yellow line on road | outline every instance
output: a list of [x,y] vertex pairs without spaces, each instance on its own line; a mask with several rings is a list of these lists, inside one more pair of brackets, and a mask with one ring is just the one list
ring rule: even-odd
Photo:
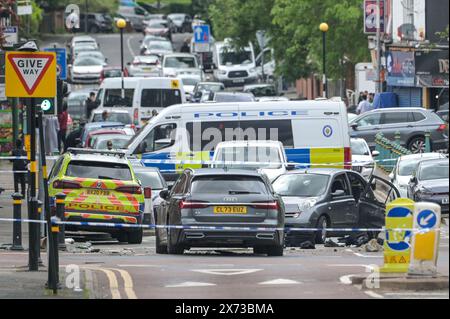
[[120,294],[118,282],[117,278],[115,274],[112,270],[95,267],[84,267],[82,268],[94,270],[101,271],[107,276],[109,283],[112,299],[122,299]]
[[124,288],[125,292],[127,295],[128,299],[138,299],[134,291],[133,281],[131,275],[126,271],[121,269],[111,268],[110,267],[111,270],[118,271],[121,275],[124,281]]

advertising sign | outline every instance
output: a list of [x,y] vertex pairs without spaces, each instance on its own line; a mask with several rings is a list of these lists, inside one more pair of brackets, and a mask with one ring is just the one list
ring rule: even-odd
[[415,87],[415,61],[414,52],[404,51],[391,51],[387,53],[386,62],[388,74],[387,81],[388,86],[394,86]]
[[3,31],[3,33],[5,37],[5,42],[3,45],[3,47],[8,48],[14,47],[18,42],[18,27],[16,26],[4,26],[6,27],[1,27]]
[[[378,13],[378,8],[376,0],[365,0],[364,5],[364,30],[365,34],[375,34],[377,31],[378,21],[377,17]],[[383,33],[385,32],[385,4],[384,0],[380,0],[380,32]]]
[[442,51],[416,51],[415,55],[415,59],[417,80],[417,85],[424,87],[449,87],[449,53],[446,49]]

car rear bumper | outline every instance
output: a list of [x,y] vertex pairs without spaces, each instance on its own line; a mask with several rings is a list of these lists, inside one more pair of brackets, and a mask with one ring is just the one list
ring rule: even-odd
[[87,77],[79,76],[73,76],[71,80],[72,80],[73,83],[79,83],[83,84],[85,83],[89,84],[94,83],[99,83],[100,81],[100,75],[96,76],[85,76]]
[[178,231],[178,244],[187,247],[216,247],[247,248],[261,246],[278,246],[284,244],[284,231],[278,230],[252,230],[248,231],[232,230],[203,230],[186,229]]
[[112,233],[124,230],[130,231],[138,229],[134,227],[113,227],[97,225],[89,225],[89,223],[104,224],[120,224],[137,225],[141,225],[143,217],[139,214],[140,215],[122,214],[106,214],[100,213],[78,212],[70,212],[65,211],[65,220],[69,222],[80,222],[84,224],[80,225],[66,225],[66,229],[70,230],[79,231],[90,231]]

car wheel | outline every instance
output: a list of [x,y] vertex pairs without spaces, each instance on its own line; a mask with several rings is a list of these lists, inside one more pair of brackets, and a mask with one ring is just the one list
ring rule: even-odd
[[156,253],[159,254],[166,254],[168,253],[167,249],[167,245],[165,245],[161,244],[161,240],[160,237],[159,232],[160,231],[156,230]]
[[318,221],[317,224],[316,228],[319,229],[321,229],[316,232],[315,239],[315,243],[318,244],[324,244],[326,240],[327,236],[327,234],[326,227],[327,229],[329,225],[328,220],[326,216],[321,216]]
[[167,250],[168,254],[177,255],[182,255],[184,252],[184,247],[181,246],[174,243],[171,235],[170,229],[169,228],[167,243],[168,241]]
[[254,247],[253,250],[254,254],[267,254],[267,249],[264,247],[260,247],[261,246],[257,247]]
[[117,239],[120,243],[127,243],[128,241],[128,237],[126,232],[122,232],[114,235],[112,236]]
[[128,233],[128,243],[131,244],[140,244],[142,243],[143,235],[143,229],[141,228],[137,231],[135,231]]
[[414,154],[425,153],[426,147],[425,142],[425,138],[423,137],[415,137],[410,141],[408,145],[408,149]]
[[279,257],[283,256],[284,250],[283,246],[271,246],[266,249],[267,253],[268,256],[273,257]]

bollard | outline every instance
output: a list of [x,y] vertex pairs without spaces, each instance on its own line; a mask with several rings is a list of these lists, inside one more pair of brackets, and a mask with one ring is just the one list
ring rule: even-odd
[[[55,195],[56,199],[56,215],[60,221],[64,222],[65,220],[65,201],[66,195],[63,193],[59,193]],[[65,239],[65,226],[61,224],[60,229],[58,235],[58,239],[57,243],[60,250],[66,250]]]
[[390,143],[387,143],[387,148],[386,146],[387,152],[387,164],[384,169],[384,170],[388,172],[392,171],[392,170],[391,166],[393,165],[393,161],[392,146]]
[[21,220],[22,216],[21,208],[23,196],[19,193],[14,193],[13,195],[12,193],[13,203],[13,219],[16,219],[13,223],[13,243],[11,249],[12,250],[16,251],[20,251],[24,250],[23,246],[22,245],[22,229]]
[[437,204],[433,203],[419,202],[421,203],[416,203],[414,213],[414,229],[418,230],[414,235],[412,240],[411,259],[408,275],[434,276],[437,274],[437,262],[440,237],[441,207]]
[[430,138],[431,134],[430,131],[426,131],[425,134],[425,151],[426,153],[430,153],[431,151],[431,143]]
[[58,240],[58,235],[61,227],[54,222],[59,219],[56,217],[51,217],[51,224],[49,236],[49,244],[50,242],[49,249],[49,256],[48,279],[47,288],[51,289],[56,296],[59,286],[59,255],[57,242]]
[[395,144],[400,145],[401,145],[401,135],[400,131],[396,131],[398,132],[395,132]]
[[[37,235],[39,239],[39,247],[38,260],[39,266],[44,267],[44,264],[41,257],[41,234],[42,236],[41,230],[41,226],[37,227]],[[43,205],[42,201],[38,200],[37,200],[36,204],[37,206],[38,220],[42,220],[41,216],[42,210],[42,205]]]
[[[407,273],[410,261],[411,248],[410,241],[413,234],[412,234],[411,230],[413,226],[413,214],[415,206],[414,200],[406,199],[397,199],[386,206],[386,230],[387,228],[384,246],[384,266],[379,270],[384,273]],[[399,231],[395,231],[391,229],[399,229]],[[406,229],[403,231],[400,229]]]

